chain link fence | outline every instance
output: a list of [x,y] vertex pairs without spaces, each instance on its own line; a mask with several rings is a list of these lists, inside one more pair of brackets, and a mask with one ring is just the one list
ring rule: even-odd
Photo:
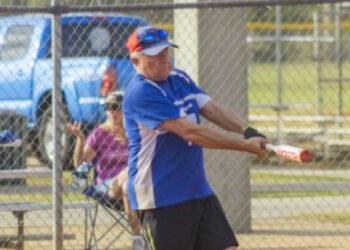
[[[57,5],[57,1],[41,0],[3,0],[0,7],[0,132],[10,130],[23,142],[17,147],[0,145],[0,247],[23,249],[100,249],[131,249],[131,233],[124,211],[103,210],[100,206],[96,217],[96,202],[72,187],[74,163],[73,156],[76,145],[76,136],[64,129],[68,122],[81,123],[85,139],[98,124],[104,124],[107,117],[103,101],[107,93],[124,89],[134,72],[125,47],[125,40],[136,27],[151,24],[167,29],[171,37],[181,48],[172,51],[175,66],[184,69],[218,103],[236,111],[242,119],[265,134],[276,144],[288,144],[311,149],[316,157],[312,163],[304,164],[281,160],[271,154],[263,159],[227,151],[205,150],[208,177],[222,202],[232,227],[237,233],[242,249],[347,249],[349,245],[350,226],[348,220],[350,216],[349,182],[350,178],[350,62],[350,2],[346,1],[315,1],[311,5],[310,1],[232,2],[195,2],[183,0],[170,1],[66,0]],[[205,121],[205,125],[218,129]]]

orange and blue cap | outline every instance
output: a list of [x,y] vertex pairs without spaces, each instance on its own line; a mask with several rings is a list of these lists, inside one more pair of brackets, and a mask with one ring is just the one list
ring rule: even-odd
[[146,55],[152,56],[156,56],[164,49],[169,47],[173,47],[178,48],[176,44],[168,40],[168,31],[152,26],[143,26],[145,27],[140,27],[135,30],[130,36],[127,41],[126,45],[130,53],[140,52]]

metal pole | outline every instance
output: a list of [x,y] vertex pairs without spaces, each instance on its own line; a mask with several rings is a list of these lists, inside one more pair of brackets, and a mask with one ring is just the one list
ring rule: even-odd
[[[61,50],[62,40],[61,17],[59,11],[52,15],[52,45],[53,67],[53,81],[52,104],[53,105],[52,114],[54,126],[53,136],[54,140],[53,176],[53,208],[54,212],[53,231],[53,250],[63,250],[63,235],[62,192],[62,171],[63,167],[62,156],[62,144],[63,124],[62,120],[63,116],[62,103],[61,74],[61,56],[62,48]],[[60,0],[51,0],[52,7],[59,8]]]
[[322,115],[323,98],[322,95],[322,86],[321,77],[322,79],[321,72],[322,74],[321,67],[321,61],[322,59],[320,53],[320,37],[319,16],[319,12],[317,8],[316,10],[313,14],[313,18],[314,48],[314,58],[316,61],[316,70],[317,86],[316,90],[317,106],[317,115]]
[[[216,8],[237,7],[241,8],[244,7],[261,7],[281,5],[286,6],[291,6],[295,5],[308,4],[312,5],[330,3],[330,0],[300,0],[296,1],[286,0],[243,0],[239,1],[225,0],[221,1],[217,0],[218,1],[206,1],[198,3],[197,1],[186,3],[173,3],[173,1],[159,1],[156,3],[151,3],[147,2],[139,4],[130,4],[120,5],[116,4],[112,5],[94,6],[63,6],[60,13],[83,12],[81,13],[102,12],[116,12],[120,11],[122,12],[154,10],[190,9],[194,8],[201,9]],[[32,14],[35,13],[54,13],[55,9],[51,6],[49,7],[43,6],[45,7],[7,6],[0,6],[0,13],[12,13],[10,14],[28,12]],[[332,3],[337,3],[350,2],[350,0],[332,0]]]
[[281,35],[282,31],[281,20],[281,6],[279,5],[275,7],[275,59],[276,81],[276,95],[277,101],[276,99],[277,105],[276,103],[277,121],[277,133],[278,143],[282,143],[282,123],[283,123],[281,115],[282,110],[282,106],[283,84],[282,73],[281,62],[282,52]]
[[342,113],[343,106],[342,108],[343,102],[342,97],[343,87],[342,85],[343,81],[342,62],[342,58],[341,37],[341,18],[340,5],[336,3],[335,8],[335,25],[336,23],[335,35],[336,57],[337,77],[337,111],[336,116],[341,116],[343,112]]

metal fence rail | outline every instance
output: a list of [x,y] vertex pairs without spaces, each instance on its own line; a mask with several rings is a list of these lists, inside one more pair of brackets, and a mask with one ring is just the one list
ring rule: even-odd
[[[124,90],[134,72],[124,43],[136,26],[152,24],[168,29],[171,37],[181,48],[171,51],[176,67],[183,69],[218,103],[236,111],[242,119],[268,136],[272,142],[290,144],[311,149],[316,156],[314,161],[304,165],[277,159],[273,154],[262,159],[239,153],[215,150],[205,151],[206,168],[210,181],[223,204],[228,218],[237,235],[243,249],[301,249],[322,248],[347,249],[350,244],[348,219],[350,212],[349,186],[350,174],[350,92],[349,1],[330,0],[212,1],[161,0],[147,1],[128,1],[116,0],[94,1],[66,0],[64,4],[52,0],[4,0],[0,7],[0,131],[11,130],[23,141],[19,147],[0,147],[0,246],[21,249],[87,249],[91,242],[93,249],[131,249],[130,230],[123,213],[115,213],[122,222],[110,230],[116,220],[106,209],[98,213],[95,225],[91,225],[97,203],[72,187],[73,154],[76,138],[64,129],[68,122],[82,122],[85,137],[107,118],[102,102],[108,91]],[[111,231],[103,238],[105,230]]]

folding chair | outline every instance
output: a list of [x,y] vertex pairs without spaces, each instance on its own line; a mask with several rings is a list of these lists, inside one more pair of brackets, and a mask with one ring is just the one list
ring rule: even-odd
[[[113,238],[109,242],[107,246],[104,244],[102,249],[109,249],[114,243],[117,240],[125,233],[132,235],[128,222],[127,216],[125,213],[122,198],[118,199],[111,198],[106,192],[102,192],[96,188],[96,185],[89,185],[83,192],[88,199],[92,199],[96,202],[96,206],[92,209],[87,209],[87,218],[90,223],[91,228],[89,237],[87,236],[88,232],[87,231],[88,225],[86,225],[85,238],[85,249],[99,249],[98,247],[99,243],[109,235],[113,235]],[[97,235],[96,226],[98,220],[99,210],[103,210],[113,219],[113,223],[102,233],[100,233],[100,236]],[[119,233],[115,235],[113,229],[117,229],[115,228],[120,227]],[[98,173],[94,170],[94,179],[93,184],[94,184]]]

